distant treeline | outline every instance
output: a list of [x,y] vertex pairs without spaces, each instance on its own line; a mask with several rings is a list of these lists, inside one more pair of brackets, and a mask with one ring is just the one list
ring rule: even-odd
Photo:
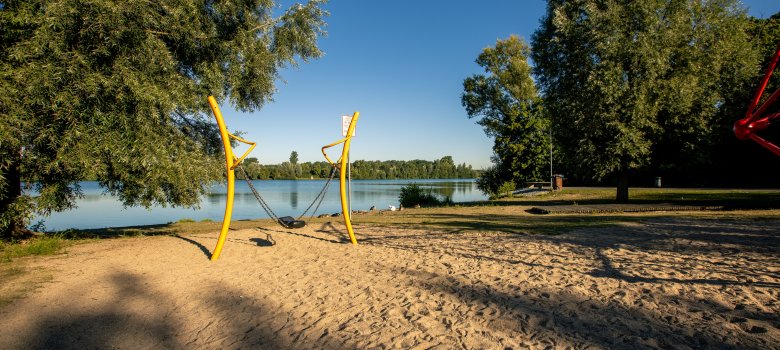
[[[476,178],[480,172],[471,168],[473,167],[464,163],[456,165],[451,156],[446,156],[438,160],[430,161],[422,160],[400,161],[395,160],[385,161],[372,161],[358,160],[353,162],[351,166],[351,179],[434,179],[457,178]],[[306,179],[329,178],[332,167],[328,162],[286,162],[274,165],[266,165],[260,164],[257,158],[247,158],[243,163],[243,167],[250,179],[266,180],[271,179]],[[243,174],[238,170],[237,177],[243,179]],[[290,159],[295,161],[297,156]]]

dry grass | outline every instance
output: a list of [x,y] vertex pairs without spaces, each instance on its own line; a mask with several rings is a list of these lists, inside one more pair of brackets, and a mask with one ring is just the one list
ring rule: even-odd
[[39,269],[33,269],[26,267],[24,263],[14,262],[16,263],[4,263],[0,264],[0,308],[17,299],[22,298],[29,293],[33,291],[45,283],[51,281],[52,277],[51,272]]

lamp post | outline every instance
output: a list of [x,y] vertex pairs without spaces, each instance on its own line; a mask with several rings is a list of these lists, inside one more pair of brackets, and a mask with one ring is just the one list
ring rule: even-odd
[[553,175],[553,153],[552,132],[552,123],[550,123],[549,128],[550,151],[550,187],[552,190],[554,185],[553,180],[554,182]]

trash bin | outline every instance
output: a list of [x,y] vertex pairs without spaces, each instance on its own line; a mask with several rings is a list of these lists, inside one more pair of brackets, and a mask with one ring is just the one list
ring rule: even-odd
[[662,187],[662,178],[660,177],[655,177],[654,187],[658,188]]
[[563,183],[562,185],[563,177],[563,176],[559,174],[555,174],[557,175],[553,175],[552,183],[553,187],[553,190],[558,191],[562,190],[563,188]]

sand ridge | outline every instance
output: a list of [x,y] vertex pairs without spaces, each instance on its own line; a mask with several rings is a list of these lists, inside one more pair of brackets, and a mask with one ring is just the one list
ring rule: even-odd
[[360,246],[349,245],[342,224],[321,222],[296,231],[275,227],[231,231],[220,260],[212,264],[207,257],[218,233],[108,240],[72,247],[66,255],[33,260],[34,267],[54,270],[54,280],[25,298],[1,309],[0,348],[251,348],[392,349],[651,348],[726,348],[759,349],[780,348],[780,222],[674,218],[666,218],[619,226],[583,229],[556,236],[471,231],[415,229],[374,225],[356,225]]

